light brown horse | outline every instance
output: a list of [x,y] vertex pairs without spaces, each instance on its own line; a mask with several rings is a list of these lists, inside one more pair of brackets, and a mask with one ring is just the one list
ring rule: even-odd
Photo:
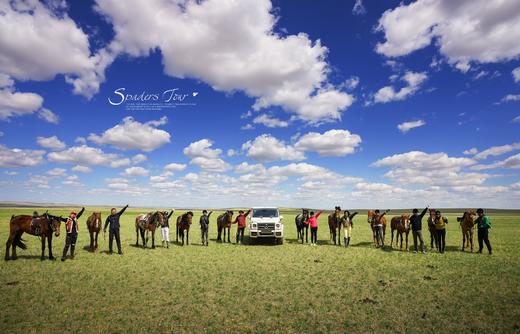
[[[233,211],[229,210],[226,211],[226,212],[222,214],[217,217],[217,222],[218,232],[217,241],[226,242],[226,230],[227,228],[228,237],[228,241],[230,244],[230,229],[233,222]],[[223,233],[223,240],[222,237],[222,231]]]
[[[17,260],[16,248],[17,246],[23,249],[27,248],[21,238],[24,232],[31,235],[39,236],[41,240],[41,260],[45,260],[45,243],[47,239],[48,245],[49,259],[53,260],[57,259],[53,256],[52,249],[52,238],[53,232],[57,238],[60,234],[60,228],[63,218],[51,215],[46,212],[44,215],[34,217],[29,215],[24,215],[12,216],[9,224],[10,228],[9,236],[6,245],[6,249],[5,260]],[[9,257],[9,249],[12,245],[12,253]]]
[[[156,248],[155,247],[155,231],[158,226],[163,226],[163,213],[158,211],[151,213],[138,215],[135,219],[136,239],[136,246],[138,246],[139,234],[140,232],[143,245],[143,248],[146,248],[149,237],[149,231],[152,235],[152,249]],[[146,237],[144,236],[146,231]]]
[[369,210],[367,214],[367,222],[370,224],[373,234],[374,245],[377,247],[379,246],[376,234],[375,226],[378,221],[383,225],[383,244],[385,239],[387,222],[386,217],[385,217],[380,214],[379,214],[372,210]]
[[410,229],[410,215],[402,215],[400,216],[396,216],[391,219],[391,246],[393,246],[394,230],[397,230],[396,239],[396,245],[400,244],[399,243],[399,236],[401,240],[400,246],[401,251],[403,247],[403,234],[407,235],[406,236],[406,243],[405,250],[407,251],[409,250],[408,245],[408,240]]
[[101,216],[101,212],[93,212],[88,218],[86,222],[87,226],[90,236],[90,251],[93,252],[98,249],[98,236],[101,229],[102,221]]
[[[328,221],[330,237],[330,239],[336,246],[336,244],[341,245],[341,241],[340,243],[341,237],[341,226],[340,222],[341,214],[341,210],[340,206],[336,206],[334,212],[328,215]],[[337,237],[337,243],[336,240],[336,235]]]
[[182,215],[178,217],[177,216],[176,227],[176,241],[178,244],[178,239],[180,235],[182,242],[182,246],[184,246],[184,240],[185,234],[184,236],[184,231],[186,231],[186,244],[189,245],[189,230],[192,223],[192,219],[194,215],[192,211],[188,211]]
[[460,226],[462,231],[463,240],[462,241],[462,251],[464,251],[466,247],[470,247],[471,252],[473,252],[473,247],[474,225],[474,217],[476,217],[476,211],[465,211],[462,217],[457,217],[457,221],[460,222]]

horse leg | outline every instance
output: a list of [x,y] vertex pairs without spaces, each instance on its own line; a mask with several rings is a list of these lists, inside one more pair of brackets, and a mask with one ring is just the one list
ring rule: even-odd
[[139,230],[136,226],[136,247],[138,247],[139,234]]
[[232,228],[228,227],[228,243],[231,243],[230,238],[230,229]]
[[99,249],[98,248],[98,238],[99,232],[95,232],[95,250]]
[[472,253],[473,251],[473,229],[470,229],[469,233],[470,239],[470,249]]
[[341,246],[341,225],[338,225],[337,235],[338,241],[338,245]]
[[155,249],[155,230],[154,230],[151,232],[152,236],[152,249]]
[[391,229],[391,247],[393,247],[394,233],[394,229]]
[[42,261],[45,260],[45,254],[44,256],[45,248],[45,235],[42,235],[41,238],[41,258],[40,258]]
[[47,239],[48,243],[48,247],[49,259],[51,260],[55,260],[57,259],[53,256],[52,249],[52,233]]
[[464,251],[466,239],[466,236],[464,231],[462,231],[463,238],[462,242],[462,246],[461,251]]
[[90,241],[90,251],[93,252],[94,250],[94,235],[93,233],[95,232],[89,231]]
[[[408,253],[409,248],[408,250],[408,242],[409,232],[410,231],[406,232],[406,245],[405,249]],[[425,246],[420,246],[423,247]],[[423,249],[422,247],[421,249]]]
[[187,245],[189,245],[189,229],[186,230],[186,235]]
[[6,261],[10,260],[9,251],[10,248],[12,244],[14,244],[13,240],[14,238],[12,233],[11,232],[7,240],[6,245],[5,261]]

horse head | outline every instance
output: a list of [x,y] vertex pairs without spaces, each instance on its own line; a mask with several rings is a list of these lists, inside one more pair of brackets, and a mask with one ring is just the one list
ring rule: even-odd
[[187,211],[189,212],[186,212],[184,216],[185,216],[185,222],[186,222],[191,225],[192,223],[193,217],[194,215],[192,211]]
[[410,216],[408,215],[401,215],[401,223],[404,227],[405,229],[409,229],[410,225]]
[[234,214],[232,210],[228,210],[226,213],[226,219],[227,223],[232,223],[232,219],[233,215]]
[[41,217],[44,217],[45,221],[48,223],[55,235],[57,238],[60,234],[60,232],[62,217],[60,216],[61,217],[54,216],[50,214],[46,211],[44,215]]
[[152,222],[156,227],[160,225],[161,226],[163,226],[164,222],[163,212],[156,211],[152,216]]

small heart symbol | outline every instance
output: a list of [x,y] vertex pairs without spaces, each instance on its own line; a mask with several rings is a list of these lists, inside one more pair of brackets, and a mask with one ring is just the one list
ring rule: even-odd
[[194,97],[198,95],[198,92],[193,92],[192,94]]

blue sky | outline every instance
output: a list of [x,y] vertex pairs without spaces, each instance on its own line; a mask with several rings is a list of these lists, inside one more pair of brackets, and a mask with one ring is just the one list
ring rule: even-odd
[[[264,204],[297,207],[413,207],[417,206],[518,208],[520,193],[520,109],[520,6],[517,1],[424,1],[271,1],[264,0],[148,1],[1,1],[0,6],[0,200],[143,206],[194,207],[252,206]],[[111,105],[121,97],[116,92],[158,99]],[[164,92],[173,89],[184,97],[183,101],[166,102]]]

